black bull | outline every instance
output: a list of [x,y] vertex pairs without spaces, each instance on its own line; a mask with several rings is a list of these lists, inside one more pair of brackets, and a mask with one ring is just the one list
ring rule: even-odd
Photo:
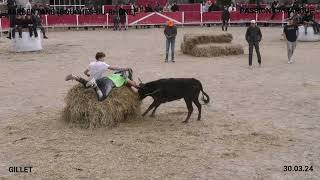
[[202,83],[198,80],[193,78],[171,78],[169,79],[162,79],[150,82],[143,84],[141,81],[140,86],[138,91],[140,100],[143,100],[145,97],[150,96],[152,97],[154,101],[152,103],[148,108],[141,116],[145,116],[152,108],[153,110],[151,116],[154,116],[157,108],[163,103],[164,103],[184,98],[188,109],[188,114],[186,119],[182,122],[187,123],[193,111],[192,101],[197,107],[199,112],[198,116],[198,120],[202,119],[201,118],[201,105],[198,98],[201,90],[202,94],[202,99],[206,105],[210,100],[209,96],[203,91]]

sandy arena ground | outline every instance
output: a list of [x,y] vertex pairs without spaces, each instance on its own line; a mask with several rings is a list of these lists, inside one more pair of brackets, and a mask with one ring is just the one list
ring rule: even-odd
[[[254,59],[255,68],[251,70],[247,69],[248,48],[244,38],[245,28],[231,28],[230,32],[234,35],[234,41],[243,44],[245,48],[245,54],[240,56],[211,58],[197,58],[185,55],[180,52],[180,44],[185,33],[190,32],[220,32],[220,27],[214,28],[187,27],[179,29],[176,46],[176,63],[164,64],[164,38],[161,29],[130,30],[123,32],[115,32],[108,30],[65,32],[49,32],[49,40],[43,41],[44,51],[34,53],[9,53],[9,40],[1,38],[0,43],[0,135],[0,179],[53,179],[168,179],[261,180],[320,180],[320,66],[319,55],[320,43],[299,43],[294,56],[295,64],[287,65],[285,41],[280,41],[281,28],[262,28],[263,38],[261,48],[263,68],[257,68],[256,56]],[[183,100],[161,105],[155,118],[148,117],[122,124],[115,129],[82,129],[66,124],[60,120],[60,113],[64,105],[64,98],[69,88],[77,83],[64,81],[65,75],[71,72],[81,74],[97,51],[107,52],[109,64],[134,68],[135,78],[141,77],[145,82],[167,77],[193,77],[201,80],[205,90],[211,98],[210,104],[203,107],[203,121],[196,121],[197,113],[196,108],[189,124],[180,123],[188,114]],[[309,172],[284,172],[284,165],[313,166],[314,170]],[[9,166],[29,166],[33,166],[32,173],[8,173]],[[142,110],[151,103],[151,99],[145,99]]]

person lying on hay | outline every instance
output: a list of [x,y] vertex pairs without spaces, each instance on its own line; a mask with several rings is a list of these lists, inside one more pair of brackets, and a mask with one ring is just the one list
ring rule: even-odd
[[[104,62],[106,55],[102,52],[98,52],[95,57],[96,61],[90,63],[88,68],[83,73],[88,76],[89,80],[76,76],[72,74],[67,75],[65,79],[67,81],[71,80],[75,80],[83,84],[85,88],[94,88],[96,92],[99,101],[102,101],[106,99],[110,93],[113,87],[121,87],[125,85],[129,86],[136,94],[138,91],[138,86],[136,82],[132,80],[132,69],[128,68],[123,68],[111,66]],[[109,76],[102,75],[108,70],[118,71]]]

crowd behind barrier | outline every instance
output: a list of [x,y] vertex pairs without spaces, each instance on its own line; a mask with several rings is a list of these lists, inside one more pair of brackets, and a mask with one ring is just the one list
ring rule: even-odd
[[[221,23],[221,11],[203,12],[201,4],[194,3],[196,4],[179,4],[179,12],[145,12],[130,14],[126,15],[126,26],[147,25],[163,25],[169,20],[174,20],[176,24],[183,25],[194,24],[192,25],[214,24]],[[45,27],[85,27],[92,26],[109,27],[113,26],[113,15],[108,13],[116,7],[113,5],[106,5],[102,7],[105,14],[77,15],[41,15],[42,25]],[[238,8],[237,11],[230,12],[230,24],[247,23],[254,19],[259,23],[281,24],[285,23],[288,16],[285,12],[277,12],[272,20],[271,19],[272,13],[241,13]],[[9,19],[3,16],[0,20],[0,32],[9,30]],[[320,22],[320,12],[316,12],[315,17],[316,21]],[[123,8],[127,10],[132,10],[131,5],[124,5]],[[241,6],[253,8],[257,5],[246,4]],[[315,7],[313,4],[305,6],[308,7]],[[259,7],[264,7],[267,5],[262,5]]]

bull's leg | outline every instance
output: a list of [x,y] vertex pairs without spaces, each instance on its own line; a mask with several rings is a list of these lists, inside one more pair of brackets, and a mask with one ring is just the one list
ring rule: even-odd
[[202,108],[200,103],[198,99],[196,99],[193,101],[196,106],[197,106],[198,110],[198,119],[196,120],[201,120],[201,108]]
[[154,100],[153,102],[148,108],[142,115],[143,116],[145,116],[150,110],[156,106],[156,102]]
[[186,118],[183,122],[184,123],[188,123],[188,121],[193,111],[192,100],[188,99],[185,99],[186,104],[188,109],[188,114]]
[[153,110],[151,115],[149,116],[154,117],[155,117],[155,113],[157,109],[160,105],[160,103],[159,103],[157,104],[156,104]]

